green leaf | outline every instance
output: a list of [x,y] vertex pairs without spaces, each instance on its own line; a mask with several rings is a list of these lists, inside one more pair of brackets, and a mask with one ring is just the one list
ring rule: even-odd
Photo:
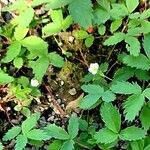
[[79,120],[76,116],[72,116],[69,120],[68,131],[70,138],[73,139],[78,135],[79,125]]
[[109,45],[114,45],[118,43],[119,43],[125,39],[125,34],[121,32],[117,32],[119,33],[114,33],[114,35],[109,37],[104,43],[104,45],[111,46]]
[[43,129],[48,133],[46,134],[57,139],[64,140],[65,140],[69,139],[69,135],[68,134],[63,128],[59,127],[54,124],[49,124],[48,126]]
[[128,9],[129,13],[131,13],[136,9],[139,4],[139,0],[131,0],[133,1],[129,0],[126,0],[126,5]]
[[126,47],[127,49],[130,53],[130,54],[134,56],[138,56],[140,52],[140,47],[141,49],[140,44],[140,43],[137,38],[129,36],[127,36],[125,40],[126,44],[127,43]]
[[87,84],[89,85],[82,85],[81,87],[83,91],[90,94],[101,95],[102,95],[102,94],[104,91],[103,87],[99,86],[101,85]]
[[4,135],[3,140],[6,141],[14,139],[21,131],[21,127],[17,126],[16,126],[12,127],[12,128],[8,130],[8,132]]
[[1,142],[0,143],[0,150],[3,150],[4,148]]
[[42,39],[36,36],[30,36],[26,37],[26,38],[22,40],[22,45],[25,47],[32,53],[36,56],[47,55],[48,53],[48,49],[47,51],[48,47],[48,44]]
[[130,67],[123,67],[119,69],[115,72],[114,77],[114,82],[119,81],[125,81],[134,76],[134,73],[135,69]]
[[21,41],[26,35],[29,30],[30,29],[23,27],[19,27],[19,26],[15,28],[14,36],[17,41]]
[[12,82],[13,80],[14,82],[14,78],[5,73],[0,71],[0,84],[7,84]]
[[22,127],[22,132],[24,135],[28,135],[26,134],[36,125],[38,120],[39,120],[40,116],[40,113],[37,113],[33,114],[24,121],[23,120]]
[[127,129],[122,130],[120,134],[120,138],[123,140],[134,141],[139,140],[145,138],[145,136],[146,132],[140,128],[133,126],[129,127],[125,128]]
[[98,25],[104,24],[106,21],[110,19],[110,15],[109,12],[104,9],[103,9],[100,7],[99,7],[95,9],[94,12],[94,23]]
[[72,19],[71,15],[69,15],[63,20],[62,24],[62,28],[64,31],[68,28],[69,28],[72,23],[73,23],[73,19]]
[[79,105],[81,109],[89,109],[95,104],[98,102],[101,96],[102,95],[98,95],[90,94],[86,96],[80,101]]
[[91,108],[93,105],[97,103],[99,99],[102,95],[104,91],[104,90],[101,86],[97,85],[89,84],[88,85],[84,85],[81,87],[83,90],[83,91],[88,93],[89,95],[86,96],[81,100],[79,106],[80,104],[80,108],[85,109]]
[[82,30],[76,30],[78,31],[74,31],[73,34],[75,38],[80,39],[85,39],[89,37],[89,35],[86,31]]
[[150,117],[149,116],[150,112],[150,108],[146,105],[146,107],[145,105],[141,112],[140,117],[141,122],[142,126],[145,130],[148,130],[150,127]]
[[91,47],[94,41],[94,36],[90,36],[85,39],[85,43],[86,47]]
[[131,145],[132,150],[143,150],[144,146],[144,140],[137,140],[139,141],[134,141],[130,142],[130,147]]
[[111,17],[115,19],[116,20],[117,19],[121,19],[128,15],[128,11],[125,5],[123,4],[115,3],[113,3],[111,4],[112,8],[110,11],[110,13]]
[[139,80],[143,80],[148,81],[150,79],[149,72],[146,70],[136,69],[135,71],[135,75]]
[[92,4],[91,0],[78,0],[74,1],[74,0],[69,4],[68,10],[69,9],[70,14],[75,22],[75,23],[79,23],[81,27],[87,28],[92,25],[92,19],[93,17],[92,10],[93,12],[92,8]]
[[101,129],[97,132],[96,133],[94,136],[94,137],[96,141],[96,143],[105,143],[106,144],[111,143],[117,140],[118,138],[118,134],[117,134],[113,132],[107,128],[103,128]]
[[102,119],[105,123],[105,126],[110,130],[116,133],[118,133],[120,129],[121,123],[121,116],[118,111],[114,106],[113,108],[113,105],[109,103],[104,103],[104,106],[103,104],[100,110],[102,118]]
[[106,26],[102,24],[98,27],[98,32],[100,35],[104,35],[106,31]]
[[145,150],[150,150],[150,144],[143,149]]
[[66,5],[71,4],[69,3],[73,0],[54,0],[56,1],[52,0],[48,0],[48,4],[46,6],[46,10],[53,9],[55,9],[66,6]]
[[150,34],[146,34],[144,37],[143,44],[144,50],[148,58],[150,58],[150,47],[149,43],[150,39]]
[[17,19],[19,27],[28,27],[32,20],[34,16],[34,12],[33,8],[29,7],[28,8],[21,12],[18,17]]
[[138,68],[136,69],[149,70],[150,66],[150,62],[148,58],[144,55],[142,54],[138,54],[140,55],[136,57],[129,55],[125,56],[123,59],[123,63],[124,63],[128,66]]
[[149,100],[150,100],[150,88],[148,88],[143,91],[143,95]]
[[118,19],[114,21],[111,23],[110,31],[112,32],[112,33],[116,31],[121,25],[122,23],[122,19]]
[[62,146],[62,142],[59,140],[55,140],[52,142],[53,143],[49,145],[47,150],[60,150],[61,146]]
[[25,135],[21,134],[17,136],[16,141],[15,150],[23,150],[25,147],[28,141],[27,142],[27,137]]
[[60,9],[58,10],[53,10],[51,13],[51,17],[53,22],[61,26],[61,25],[63,21],[63,17],[62,10]]
[[66,140],[68,141],[64,142],[60,150],[74,150],[74,141],[72,140]]
[[150,9],[146,9],[148,10],[144,10],[142,14],[140,16],[141,21],[142,20],[146,19],[150,17]]
[[102,7],[108,11],[110,10],[110,4],[109,0],[97,0],[97,1]]
[[115,85],[114,83],[111,87],[111,89],[114,93],[123,94],[129,94],[140,93],[141,91],[141,87],[137,84],[136,83],[132,84],[128,82],[122,81],[123,82],[118,81],[118,83],[117,81]]
[[124,110],[125,108],[124,112],[126,120],[131,121],[133,121],[134,120],[137,115],[138,117],[139,112],[144,104],[145,100],[144,96],[140,94],[135,94],[129,97],[128,98],[125,102],[124,105]]
[[64,62],[63,56],[62,58],[59,54],[56,53],[56,52],[52,52],[48,54],[49,60],[53,66],[61,68],[62,66],[63,68]]
[[18,56],[21,50],[21,44],[17,41],[12,42],[11,44],[8,48],[8,50],[5,57],[1,60],[5,63],[11,62],[14,58]]
[[111,102],[115,100],[116,98],[115,94],[113,92],[109,90],[108,90],[104,92],[102,96],[102,100],[105,102]]
[[20,57],[16,57],[13,62],[14,66],[19,69],[23,66],[23,59]]
[[34,62],[33,63],[31,66],[33,70],[34,76],[35,79],[41,82],[43,77],[45,74],[48,68],[49,64],[49,59],[46,57],[42,57],[38,59]]
[[27,138],[34,140],[39,140],[39,141],[43,140],[47,140],[51,137],[47,135],[46,132],[42,131],[44,130],[36,129],[34,129],[30,131],[26,134]]
[[44,37],[53,35],[60,32],[61,30],[61,26],[59,25],[58,27],[58,24],[54,23],[50,23],[46,25],[42,28],[42,32]]

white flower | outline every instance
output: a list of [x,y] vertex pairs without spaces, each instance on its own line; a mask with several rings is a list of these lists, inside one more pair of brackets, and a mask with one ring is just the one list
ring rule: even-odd
[[38,80],[34,79],[31,79],[31,86],[36,87],[40,84],[39,83]]
[[99,68],[99,64],[97,63],[91,63],[89,69],[88,67],[88,71],[94,75],[96,74]]

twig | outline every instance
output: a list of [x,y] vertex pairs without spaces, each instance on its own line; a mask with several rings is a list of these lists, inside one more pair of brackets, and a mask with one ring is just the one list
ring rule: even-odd
[[60,114],[60,115],[62,118],[66,116],[66,114],[59,104],[55,99],[49,86],[45,85],[46,90],[47,88],[48,93],[51,98],[51,100],[54,106],[56,106],[56,107],[58,110]]

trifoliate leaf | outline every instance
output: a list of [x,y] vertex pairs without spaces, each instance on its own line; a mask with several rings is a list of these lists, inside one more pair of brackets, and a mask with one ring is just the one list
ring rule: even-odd
[[136,9],[139,4],[139,0],[131,0],[133,1],[129,0],[126,0],[126,5],[128,9],[129,13],[131,13]]
[[8,130],[8,132],[4,135],[3,140],[6,141],[14,139],[17,135],[18,137],[18,135],[21,131],[21,127],[17,126],[16,126],[12,127],[12,128]]
[[34,114],[33,114],[24,121],[23,120],[22,127],[22,131],[25,136],[35,125],[36,125],[38,120],[39,120],[40,116],[40,113],[36,113]]
[[73,139],[78,135],[79,125],[79,120],[76,116],[72,116],[69,120],[68,131],[70,138]]
[[95,104],[98,102],[101,96],[102,95],[98,95],[90,94],[86,96],[80,101],[79,105],[81,109],[89,109]]
[[59,54],[56,53],[56,52],[52,52],[48,54],[49,60],[53,66],[61,68],[62,66],[63,68],[64,62],[63,56],[62,58]]
[[140,94],[135,94],[129,97],[128,98],[125,102],[124,105],[124,110],[125,108],[124,112],[126,120],[131,121],[133,121],[135,118],[139,113],[139,112],[144,104],[145,100],[144,96]]
[[116,133],[118,133],[120,129],[121,123],[121,116],[118,111],[112,104],[108,103],[104,103],[104,106],[103,104],[100,110],[102,118],[102,119],[105,123],[105,126],[110,130]]
[[50,136],[46,135],[48,134],[42,130],[38,129],[34,129],[30,131],[29,131],[26,136],[27,136],[27,138],[34,140],[39,140],[39,141],[43,140],[47,140],[50,139]]
[[14,82],[14,78],[5,73],[0,71],[0,84],[7,84],[12,82],[13,80]]
[[26,35],[29,29],[28,28],[20,27],[19,26],[15,28],[14,36],[17,41],[19,41],[23,39]]
[[21,12],[18,17],[17,19],[19,27],[28,27],[32,20],[34,16],[34,12],[33,8],[29,7],[28,8]]
[[14,58],[18,56],[21,50],[21,44],[17,41],[12,42],[11,44],[8,48],[8,50],[5,57],[1,60],[5,63],[11,62]]
[[150,34],[146,34],[144,37],[143,44],[144,50],[148,58],[150,58],[150,47],[149,43],[150,39]]
[[111,89],[114,93],[123,94],[129,94],[140,93],[141,91],[141,87],[137,84],[136,83],[132,84],[128,82],[122,81],[123,82],[118,81],[118,83],[117,81],[115,85],[114,83],[111,87]]
[[17,136],[16,141],[15,150],[23,150],[25,147],[28,141],[26,136],[22,134],[21,134]]
[[111,102],[115,100],[116,98],[115,94],[113,92],[109,90],[108,90],[104,92],[102,96],[102,100],[105,102]]
[[121,25],[122,23],[122,19],[118,19],[114,21],[111,23],[110,31],[112,32],[112,33],[116,31]]
[[140,52],[140,47],[141,49],[140,44],[140,43],[137,38],[131,36],[127,36],[125,40],[126,44],[127,43],[126,47],[128,51],[129,51],[131,55],[136,56],[138,56]]
[[149,70],[150,66],[150,62],[148,58],[144,55],[142,54],[138,54],[140,55],[136,57],[129,55],[125,56],[123,59],[123,63],[127,65],[127,66],[134,67],[138,69],[147,70]]
[[117,33],[114,33],[114,35],[109,37],[104,43],[104,45],[111,46],[109,45],[114,45],[118,43],[119,43],[125,39],[125,34],[121,32]]
[[46,57],[42,57],[40,58],[33,63],[31,67],[32,67],[34,75],[34,78],[39,81],[41,82],[43,77],[45,74],[48,68],[49,64],[49,59]]
[[67,140],[69,141],[64,142],[60,150],[74,150],[74,141],[72,140]]
[[36,36],[30,36],[26,37],[26,38],[22,40],[22,45],[27,48],[30,52],[36,56],[47,55],[48,51],[47,48],[48,50],[48,44],[42,39]]
[[145,130],[148,130],[150,127],[150,117],[149,116],[150,112],[150,108],[146,105],[146,107],[145,105],[140,114],[140,119],[142,126]]
[[81,27],[87,28],[92,25],[92,19],[93,17],[92,10],[93,12],[92,8],[92,4],[91,0],[74,0],[76,1],[71,1],[71,3],[70,3],[68,8],[70,13],[70,14],[75,22],[75,23],[79,23]]
[[96,133],[94,136],[94,138],[96,141],[96,143],[105,143],[106,144],[111,143],[118,139],[118,134],[113,132],[107,128],[102,128],[104,129],[101,129],[97,132]]
[[69,135],[68,134],[63,128],[59,127],[54,124],[49,124],[48,126],[44,128],[44,130],[47,134],[48,135],[57,139],[64,140],[65,140],[69,139]]
[[14,66],[19,69],[23,66],[23,59],[20,57],[16,57],[13,62]]
[[142,94],[149,100],[150,100],[150,88],[148,88],[144,90]]
[[132,127],[129,127],[121,131],[120,136],[121,139],[123,140],[134,141],[139,140],[145,138],[146,132],[140,128],[134,126],[130,126]]

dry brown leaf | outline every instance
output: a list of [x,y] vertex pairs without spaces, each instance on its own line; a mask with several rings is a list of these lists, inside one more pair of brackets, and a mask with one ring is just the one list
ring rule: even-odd
[[68,104],[66,107],[66,111],[74,110],[79,107],[79,101],[83,98],[84,94],[82,93],[78,98],[73,101],[72,101],[69,103]]

